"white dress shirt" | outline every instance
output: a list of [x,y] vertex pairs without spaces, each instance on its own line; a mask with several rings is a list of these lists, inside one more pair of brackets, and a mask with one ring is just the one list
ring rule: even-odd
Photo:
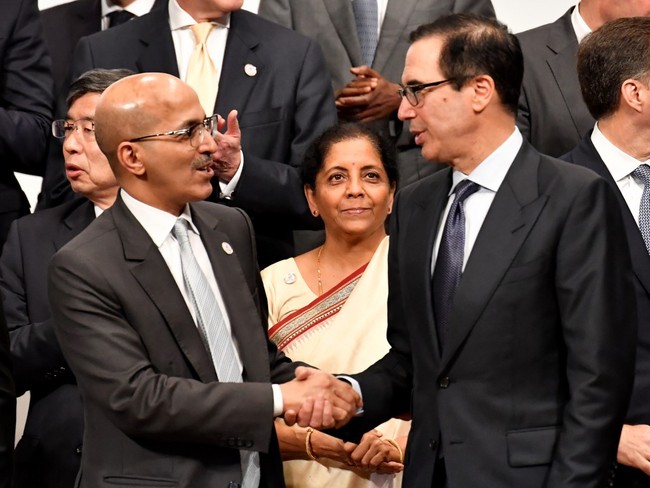
[[572,25],[579,44],[585,37],[592,32],[590,28],[584,20],[579,11],[579,4],[577,4],[574,9],[571,15],[571,19]]
[[150,12],[156,0],[135,0],[124,9],[118,5],[116,5],[110,0],[101,0],[101,12],[102,16],[101,21],[101,29],[105,30],[109,28],[109,19],[107,15],[115,11],[125,10],[133,14],[137,17],[142,16]]
[[[597,122],[591,136],[591,140],[600,156],[617,185],[623,196],[625,201],[637,224],[639,223],[639,212],[644,186],[642,182],[633,177],[631,173],[640,165],[644,163],[624,152],[607,139],[604,134],[600,131]],[[650,161],[646,161],[645,164],[650,164]]]
[[[197,23],[192,16],[182,9],[176,0],[170,0],[168,6],[170,27],[178,66],[179,76],[182,80],[186,81],[189,62],[196,44],[195,39],[191,26]],[[215,28],[210,32],[206,43],[209,55],[216,69],[218,81],[220,80],[222,63],[224,57],[230,23],[230,14],[217,21],[213,21]],[[220,197],[225,198],[231,198],[241,176],[244,164],[244,157],[242,152],[240,166],[230,182],[219,182],[220,188]],[[228,114],[219,114],[226,119]]]
[[523,140],[521,133],[516,127],[509,138],[483,161],[468,175],[455,170],[452,175],[453,179],[446,207],[441,217],[434,246],[431,268],[432,276],[439,247],[448,213],[455,197],[454,190],[458,183],[466,179],[480,185],[480,189],[468,197],[463,204],[465,215],[465,240],[463,264],[464,269],[486,216],[497,192],[516,156],[522,144]]
[[[169,213],[146,204],[129,195],[125,190],[121,189],[121,196],[126,206],[154,242],[168,267],[196,325],[196,316],[192,302],[186,291],[183,278],[179,244],[171,233],[178,218],[185,218],[190,224],[188,231],[189,240],[193,252],[199,266],[204,273],[223,315],[225,325],[231,336],[235,347],[235,355],[241,374],[243,367],[236,338],[232,334],[232,329],[225,304],[212,270],[212,266],[198,230],[192,222],[191,213],[187,204],[181,215],[177,217]],[[283,410],[283,402],[281,390],[278,385],[273,385],[274,411],[275,416],[281,415]]]

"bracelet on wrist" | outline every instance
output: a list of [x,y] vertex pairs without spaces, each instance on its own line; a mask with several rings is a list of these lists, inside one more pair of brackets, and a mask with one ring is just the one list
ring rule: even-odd
[[313,428],[309,427],[308,426],[305,441],[305,450],[307,455],[310,459],[315,461],[319,457],[315,455],[312,449],[311,442],[311,437],[314,430]]
[[399,461],[402,465],[404,462],[404,455],[402,449],[397,441],[393,439],[388,438],[384,438],[383,440],[388,443],[394,446],[397,450],[399,454]]

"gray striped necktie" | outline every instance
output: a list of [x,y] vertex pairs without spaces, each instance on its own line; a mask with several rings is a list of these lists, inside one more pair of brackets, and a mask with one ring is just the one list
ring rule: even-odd
[[377,0],[353,0],[352,5],[354,13],[357,33],[361,49],[362,60],[365,65],[372,66],[378,41],[378,13]]
[[[172,234],[179,243],[181,254],[182,273],[186,291],[194,308],[197,324],[203,338],[209,349],[220,382],[241,383],[242,378],[238,363],[232,338],[226,326],[223,314],[204,274],[197,263],[189,241],[188,230],[189,222],[183,218],[179,218],[174,225]],[[258,488],[260,480],[259,453],[255,452],[240,450],[243,479],[242,488]]]
[[646,164],[641,164],[633,171],[632,175],[637,179],[643,182],[644,186],[639,211],[639,216],[638,223],[640,231],[648,251],[650,254],[650,167]]

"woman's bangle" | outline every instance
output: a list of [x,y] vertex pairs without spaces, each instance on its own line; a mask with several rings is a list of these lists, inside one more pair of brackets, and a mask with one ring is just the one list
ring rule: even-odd
[[311,437],[314,430],[313,428],[309,427],[308,426],[305,441],[305,449],[306,453],[311,460],[317,460],[318,458],[313,452],[311,444]]
[[397,450],[399,454],[399,461],[402,465],[404,462],[404,455],[402,449],[397,441],[393,439],[387,438],[382,439],[394,446]]

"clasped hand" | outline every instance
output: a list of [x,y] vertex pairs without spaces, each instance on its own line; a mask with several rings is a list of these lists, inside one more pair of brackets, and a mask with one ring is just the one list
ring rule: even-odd
[[301,366],[296,369],[296,379],[280,385],[284,404],[283,411],[285,422],[289,425],[297,423],[302,427],[310,426],[317,429],[339,428],[347,423],[362,406],[361,398],[348,383],[337,379],[330,374],[316,369]]

